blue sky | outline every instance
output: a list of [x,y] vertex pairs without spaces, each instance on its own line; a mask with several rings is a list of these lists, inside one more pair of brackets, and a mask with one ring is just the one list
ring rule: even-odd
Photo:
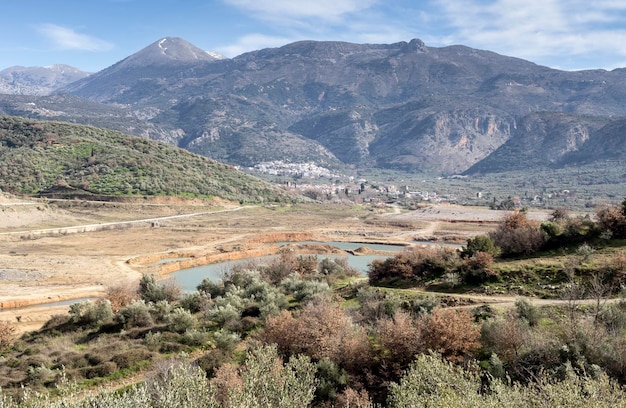
[[626,2],[622,0],[173,0],[0,0],[0,70],[14,65],[41,66],[62,63],[87,71],[94,72],[107,67],[165,36],[181,37],[201,48],[233,57],[247,51],[279,46],[298,40],[335,40],[359,43],[390,43],[418,38],[435,47],[458,44],[526,59],[542,65],[568,70],[626,67]]

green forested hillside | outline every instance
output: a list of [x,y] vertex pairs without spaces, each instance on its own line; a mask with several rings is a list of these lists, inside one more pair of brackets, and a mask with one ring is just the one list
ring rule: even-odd
[[287,200],[287,196],[269,184],[240,172],[234,168],[171,146],[144,139],[129,136],[115,131],[65,123],[28,120],[14,117],[0,116],[0,189],[16,193],[47,196],[78,196],[177,195],[187,197],[207,197],[216,196],[231,200],[250,202],[277,201]]

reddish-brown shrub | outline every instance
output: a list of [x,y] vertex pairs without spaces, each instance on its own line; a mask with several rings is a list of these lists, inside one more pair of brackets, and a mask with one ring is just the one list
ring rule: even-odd
[[472,315],[467,310],[456,310],[437,308],[432,313],[432,314],[424,319],[424,329],[422,334],[425,347],[426,348],[437,352],[450,361],[455,362],[463,361],[474,354],[480,346],[480,329],[474,322]]
[[138,287],[135,285],[128,283],[121,283],[113,286],[107,287],[105,297],[110,302],[112,311],[116,313],[126,306],[139,298]]
[[395,256],[381,261],[376,261],[372,262],[368,275],[370,283],[374,284],[387,281],[398,280],[418,283],[422,281],[426,281],[440,277],[447,272],[457,267],[459,263],[459,256],[457,251],[447,248],[440,248],[430,247],[406,250]]
[[485,252],[477,251],[470,257],[464,259],[460,267],[462,279],[467,283],[472,284],[480,284],[495,278],[497,277],[497,273],[490,267],[493,265],[494,259],[492,255]]
[[491,319],[483,323],[481,334],[481,342],[487,351],[495,353],[504,360],[509,361],[516,360],[520,355],[522,348],[528,341],[529,327],[511,312],[504,318]]
[[423,326],[422,321],[416,321],[406,312],[399,311],[391,318],[387,318],[381,319],[376,322],[376,329],[377,339],[383,351],[383,359],[386,360],[388,365],[393,365],[396,372],[401,372],[405,370],[413,360],[415,355],[424,350],[421,333]]
[[620,208],[613,206],[600,209],[596,214],[599,227],[604,231],[609,231],[614,238],[626,238],[626,216]]
[[295,315],[285,311],[278,315],[267,319],[265,330],[258,335],[262,341],[269,344],[275,343],[280,353],[286,356],[301,354],[306,354],[316,361],[325,357],[344,367],[353,367],[363,363],[370,355],[369,343],[366,334],[363,329],[356,325],[352,321],[339,306],[321,299],[307,304],[303,310]]
[[243,380],[239,374],[238,365],[227,363],[218,368],[215,372],[214,378],[210,381],[212,385],[216,387],[216,398],[220,405],[220,406],[227,407],[229,406],[229,393],[233,390],[241,390],[243,387]]
[[0,350],[10,347],[13,343],[16,329],[14,325],[9,322],[5,321],[0,321]]
[[373,406],[368,394],[366,390],[357,391],[349,387],[342,392],[338,395],[336,400],[334,406],[339,407],[369,408]]
[[526,254],[526,255],[534,253],[544,244],[545,240],[544,234],[541,230],[539,223],[529,221],[526,216],[526,212],[516,211],[504,217],[497,229],[489,233],[489,236],[502,251],[502,256],[506,256]]

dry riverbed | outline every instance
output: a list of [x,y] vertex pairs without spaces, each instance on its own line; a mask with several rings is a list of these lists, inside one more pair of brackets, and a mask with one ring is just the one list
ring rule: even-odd
[[[275,242],[310,240],[410,244],[416,239],[464,241],[467,237],[488,231],[505,214],[487,209],[452,206],[433,206],[409,212],[398,211],[391,208],[362,208],[349,205],[318,205],[241,207],[237,204],[222,202],[181,202],[91,203],[80,201],[59,202],[27,201],[0,195],[0,320],[13,321],[20,332],[37,329],[54,314],[65,313],[69,306],[22,308],[26,306],[59,301],[103,296],[108,287],[137,282],[144,272],[172,272],[152,264],[162,258],[185,257],[188,263],[168,267],[172,269],[228,259],[266,254],[278,250]],[[87,230],[62,228],[85,225],[101,227]],[[531,213],[532,218],[545,218],[547,213]]]

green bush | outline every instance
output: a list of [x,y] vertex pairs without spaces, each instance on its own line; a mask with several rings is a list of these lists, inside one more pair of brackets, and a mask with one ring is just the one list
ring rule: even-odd
[[486,383],[481,377],[480,370],[475,368],[465,369],[443,361],[438,354],[420,355],[415,361],[406,375],[399,383],[391,385],[388,403],[389,408],[420,407],[481,407],[500,407],[504,408],[529,407],[613,407],[626,405],[626,393],[603,373],[598,372],[591,376],[576,376],[570,368],[566,369],[562,382],[547,378],[542,375],[536,377],[534,382],[525,387],[518,384],[507,385],[495,377]]
[[179,302],[180,307],[190,311],[192,313],[197,313],[206,309],[209,305],[211,296],[209,296],[204,292],[196,291],[184,295]]
[[241,336],[237,333],[229,331],[224,329],[220,329],[213,334],[215,344],[217,348],[226,352],[233,352],[241,340]]
[[486,253],[492,255],[490,256],[495,257],[500,256],[501,250],[494,242],[492,238],[486,235],[479,235],[473,238],[469,238],[465,247],[461,251],[461,258],[468,258],[474,256],[478,252]]
[[537,326],[539,323],[541,318],[541,314],[538,308],[531,303],[526,299],[517,299],[515,302],[515,306],[518,316],[523,319],[532,327]]
[[330,296],[331,290],[327,282],[316,280],[302,280],[298,274],[292,274],[281,282],[281,286],[285,291],[293,296],[296,301],[300,302],[304,302],[309,300],[316,296]]
[[122,324],[125,328],[142,327],[147,327],[152,325],[153,321],[149,306],[145,302],[144,300],[136,300],[122,309],[118,313],[115,318],[118,323]]
[[70,321],[75,324],[82,325],[89,327],[96,328],[108,322],[112,321],[113,314],[110,302],[107,300],[100,300],[95,302],[81,302],[72,304],[69,311],[70,317]]
[[178,333],[182,333],[193,328],[197,325],[197,319],[188,310],[181,308],[175,308],[166,318],[166,325],[168,330]]

